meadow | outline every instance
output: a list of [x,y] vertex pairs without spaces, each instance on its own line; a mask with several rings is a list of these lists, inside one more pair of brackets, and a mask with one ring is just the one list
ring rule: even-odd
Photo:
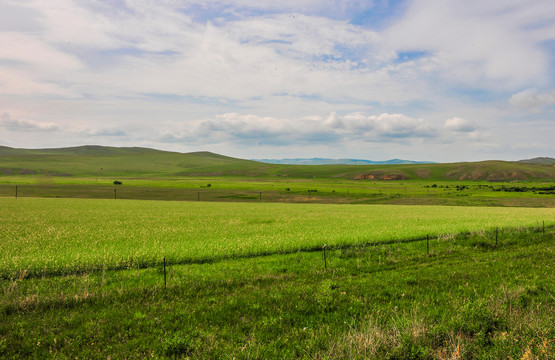
[[63,275],[95,269],[122,269],[151,266],[159,263],[165,258],[170,264],[204,262],[237,257],[286,253],[319,249],[326,243],[330,248],[378,242],[411,240],[475,231],[489,231],[496,228],[552,225],[555,214],[555,208],[518,208],[460,207],[320,204],[236,203],[115,200],[73,199],[0,198],[0,216],[4,239],[0,244],[0,277],[18,277],[25,269],[28,275]]
[[552,359],[555,352],[555,281],[553,277],[555,227],[534,227],[500,230],[497,247],[494,241],[495,231],[479,231],[463,235],[453,234],[432,239],[427,252],[426,241],[351,247],[327,251],[327,268],[321,252],[299,252],[222,260],[200,264],[168,265],[166,286],[162,266],[113,270],[28,278],[25,273],[11,279],[1,279],[0,316],[0,355],[4,358],[99,359],[103,358],[274,359]]
[[[522,182],[452,181],[429,181],[419,180],[389,181],[379,180],[375,181],[325,178],[249,178],[224,176],[214,177],[118,178],[94,178],[18,176],[2,176],[0,180],[0,197],[20,197],[116,199],[233,202],[323,203],[334,204],[373,204],[418,205],[493,206],[555,207],[554,195],[555,183],[548,181]],[[113,185],[114,180],[121,181],[123,185]]]
[[[86,146],[77,148],[32,150],[0,148],[0,358],[107,359],[182,358],[207,359],[551,359],[555,357],[555,280],[553,276],[555,234],[554,169],[552,165],[497,162],[379,166],[292,166],[264,164],[207,153],[178,154],[147,149]],[[397,181],[379,179],[389,174],[400,175]]]

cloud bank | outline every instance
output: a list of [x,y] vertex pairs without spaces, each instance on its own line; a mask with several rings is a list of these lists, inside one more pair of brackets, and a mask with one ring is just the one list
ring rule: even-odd
[[[532,132],[553,133],[554,76],[555,4],[549,0],[500,2],[409,0],[397,2],[365,1],[217,1],[131,0],[83,2],[75,0],[4,0],[0,5],[0,113],[10,114],[0,125],[0,142],[17,147],[54,147],[96,142],[119,146],[149,146],[179,151],[194,151],[201,147],[248,158],[251,151],[259,157],[282,155],[308,157],[328,150],[330,157],[390,156],[408,158],[412,153],[433,161],[473,160],[484,156],[511,159],[538,156],[555,156],[550,141],[531,136]],[[47,130],[50,137],[29,136]]]

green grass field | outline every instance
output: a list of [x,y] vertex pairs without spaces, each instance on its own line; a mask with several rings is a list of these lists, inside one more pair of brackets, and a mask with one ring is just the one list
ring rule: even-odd
[[454,235],[434,238],[426,251],[426,241],[351,248],[327,251],[325,271],[322,252],[300,252],[234,259],[201,264],[168,265],[165,286],[163,266],[44,277],[26,277],[26,272],[15,278],[1,280],[0,314],[0,355],[4,358],[107,358],[282,359],[552,359],[555,352],[555,282],[553,275],[555,234],[552,226],[543,232],[536,228],[500,231],[498,247],[493,244],[494,232],[480,232],[462,236]]
[[[87,146],[67,149],[29,150],[0,148],[0,358],[111,359],[178,358],[217,359],[554,359],[555,351],[555,279],[553,275],[555,235],[555,166],[499,162],[379,166],[301,166],[269,165],[207,153],[178,154],[147,149]],[[393,174],[402,180],[381,180]]]
[[159,263],[164,258],[173,263],[199,262],[263,254],[286,253],[320,248],[323,244],[338,246],[397,240],[403,240],[473,231],[483,231],[501,227],[534,226],[553,223],[555,208],[513,208],[359,205],[284,204],[268,203],[163,202],[155,201],[60,199],[36,199],[32,198],[12,199],[0,198],[0,217],[4,234],[0,249],[0,274],[5,277],[14,272],[18,274],[25,268],[30,273],[65,274],[88,269],[118,269]]
[[[516,162],[490,161],[448,164],[378,165],[277,165],[233,158],[205,152],[183,154],[140,148],[117,148],[94,146],[83,146],[74,148],[29,150],[0,147],[0,197],[34,197],[90,198],[105,199],[117,197],[121,199],[169,200],[228,202],[268,202],[421,205],[496,206],[555,207],[555,167],[551,164],[532,164]],[[115,179],[122,182],[122,186],[114,186]],[[520,191],[497,191],[501,189],[515,189]],[[383,180],[392,177],[399,180]]]
[[[538,182],[496,183],[473,181],[429,181],[417,180],[395,181],[378,181],[335,179],[294,179],[219,177],[206,177],[202,178],[180,177],[158,179],[154,178],[109,178],[91,178],[57,177],[49,178],[17,176],[0,177],[0,197],[12,198],[19,197],[74,198],[119,199],[171,200],[184,201],[241,202],[320,203],[351,204],[382,204],[484,206],[555,207],[555,182]],[[113,185],[115,179],[122,181],[122,185]]]

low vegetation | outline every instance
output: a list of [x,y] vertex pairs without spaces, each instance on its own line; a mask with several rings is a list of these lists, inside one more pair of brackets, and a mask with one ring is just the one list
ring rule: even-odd
[[265,164],[207,153],[178,154],[147,149],[87,146],[67,149],[25,150],[0,147],[0,358],[75,358],[370,359],[555,359],[555,281],[553,275],[555,235],[554,167],[550,165],[501,162],[372,166],[294,166]]
[[0,276],[8,277],[26,270],[28,275],[41,276],[51,274],[63,275],[95,269],[123,269],[150,266],[160,263],[164,257],[171,263],[204,262],[230,258],[318,249],[324,244],[339,246],[392,241],[400,241],[465,232],[490,230],[499,227],[513,227],[549,224],[554,220],[555,209],[548,208],[439,207],[435,206],[347,205],[257,203],[167,202],[66,199],[0,199],[0,216],[4,239],[0,244]]
[[555,352],[555,282],[553,278],[554,227],[536,228],[500,231],[495,247],[495,231],[443,236],[427,241],[354,247],[326,251],[326,270],[322,252],[301,252],[225,260],[201,264],[167,265],[166,284],[162,265],[143,269],[112,270],[29,279],[24,272],[15,278],[1,280],[0,315],[0,355],[4,358],[186,358],[265,359],[292,358],[321,359],[552,359]]
[[280,178],[305,179],[309,178],[386,180],[469,181],[552,181],[555,177],[555,167],[551,164],[496,161],[444,164],[357,165],[290,165],[270,164],[228,157],[207,152],[183,153],[169,152],[143,148],[120,148],[93,146],[83,146],[74,148],[30,150],[0,147],[0,176],[76,177],[101,178],[108,177],[123,178],[127,177],[136,178],[209,177],[232,176],[230,177]]

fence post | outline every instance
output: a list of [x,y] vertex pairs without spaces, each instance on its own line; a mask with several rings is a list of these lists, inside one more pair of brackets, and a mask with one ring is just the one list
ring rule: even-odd
[[164,256],[163,260],[164,272],[164,286],[165,290],[167,288],[166,275],[166,260]]
[[16,185],[15,190],[15,197],[17,200],[18,196],[18,185]]
[[326,253],[326,244],[324,244],[322,248],[323,248],[324,260],[325,270],[327,270],[327,266]]
[[117,199],[117,195],[115,194],[117,194],[117,190],[115,188],[114,190],[114,199]]
[[260,192],[259,197],[260,202],[262,199],[262,192]]
[[200,192],[198,192],[197,195],[197,201],[200,201]]

